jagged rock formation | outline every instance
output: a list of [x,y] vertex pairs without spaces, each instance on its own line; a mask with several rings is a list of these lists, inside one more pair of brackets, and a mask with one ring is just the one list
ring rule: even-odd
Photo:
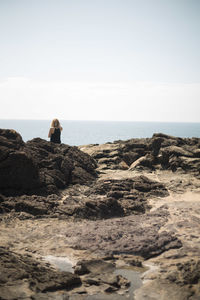
[[65,196],[63,203],[59,206],[58,210],[60,209],[66,213],[70,211],[73,216],[77,218],[90,219],[94,220],[99,219],[104,219],[114,217],[120,217],[132,214],[144,214],[149,208],[147,198],[156,196],[165,197],[168,195],[168,191],[163,184],[150,180],[144,176],[136,176],[132,179],[113,180],[99,180],[91,185],[89,188],[78,190],[76,186],[72,187]]
[[[58,271],[46,266],[33,258],[29,255],[21,255],[13,252],[6,248],[0,247],[0,263],[1,267],[0,278],[0,299],[39,299],[42,295],[46,295],[46,299],[48,299],[48,293],[55,292],[54,296],[56,297],[58,291],[62,290],[67,291],[77,286],[81,286],[81,281],[79,276],[68,272],[64,272]],[[23,288],[20,288],[21,284]]]
[[81,146],[80,149],[93,157],[98,163],[101,170],[111,169],[116,170],[116,169],[133,170],[137,169],[140,170],[145,170],[166,169],[176,171],[177,169],[188,172],[192,172],[199,176],[200,172],[200,138],[178,138],[159,133],[158,134],[154,134],[152,138],[132,139],[125,141],[118,141],[101,145],[93,145]]
[[56,194],[59,189],[63,189],[71,183],[85,183],[92,180],[96,177],[96,171],[95,173],[96,164],[94,160],[88,155],[82,152],[76,147],[72,147],[63,144],[59,145],[48,142],[39,138],[24,143],[20,135],[16,132],[12,130],[8,130],[0,129],[0,192],[7,196],[29,194],[37,194],[41,195]]
[[84,286],[94,285],[98,286],[102,286],[103,289],[108,292],[113,292],[118,290],[121,288],[127,288],[129,285],[129,281],[119,275],[114,274],[115,267],[114,263],[108,262],[102,259],[80,261],[76,266],[74,274],[69,272],[56,270],[49,266],[48,264],[35,259],[30,255],[21,255],[0,246],[0,270],[1,268],[0,277],[0,298],[5,300],[14,299],[27,299],[34,300],[61,299],[70,300],[69,292],[75,289],[84,295]]
[[[87,295],[107,292],[111,293],[128,289],[129,281],[113,273],[116,264],[124,262],[126,267],[137,266],[142,267],[143,261],[157,264],[157,271],[145,275],[145,279],[150,279],[148,284],[138,290],[139,300],[156,295],[165,300],[198,300],[200,293],[199,232],[200,156],[200,139],[196,138],[186,139],[173,137],[162,134],[154,134],[152,138],[144,139],[134,139],[99,145],[90,145],[78,147],[72,147],[63,144],[57,145],[38,138],[24,143],[20,135],[14,131],[0,129],[0,216],[1,226],[0,235],[1,239],[0,256],[0,298],[9,300],[20,299],[93,299]],[[39,262],[37,254],[66,255],[66,247],[83,255],[75,268],[76,275],[61,272]],[[122,299],[120,295],[114,294],[112,299]]]
[[144,176],[136,176],[132,179],[112,180],[99,180],[88,185],[90,186],[72,185],[64,191],[64,195],[61,201],[61,196],[53,194],[45,197],[36,195],[27,195],[11,197],[0,196],[0,214],[12,212],[12,215],[21,219],[32,218],[32,217],[39,218],[43,216],[68,218],[87,219],[92,219],[92,220],[109,218],[114,217],[120,217],[132,214],[143,214],[149,209],[148,198],[153,197],[164,197],[168,196],[168,192],[165,186],[161,183],[151,180]]

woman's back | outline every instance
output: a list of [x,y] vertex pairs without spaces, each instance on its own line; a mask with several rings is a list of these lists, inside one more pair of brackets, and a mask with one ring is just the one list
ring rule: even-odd
[[51,142],[57,143],[60,144],[61,142],[61,134],[62,128],[58,119],[54,119],[51,123],[51,126],[49,130],[48,137],[49,137]]
[[54,132],[51,134],[50,141],[56,143],[60,144],[61,142],[60,135],[61,137],[61,132],[60,128],[54,128]]

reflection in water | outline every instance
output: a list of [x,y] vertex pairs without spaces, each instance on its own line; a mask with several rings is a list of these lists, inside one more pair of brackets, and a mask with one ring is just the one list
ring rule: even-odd
[[135,290],[142,286],[142,282],[141,277],[140,278],[141,273],[131,269],[118,269],[114,272],[117,274],[121,275],[129,280],[131,284],[129,289],[129,293],[130,299],[134,299],[134,295],[133,294]]
[[[126,278],[130,281],[130,287],[127,292],[127,294],[121,295],[115,293],[113,294],[107,294],[85,295],[71,295],[69,299],[72,300],[82,300],[80,299],[87,300],[127,300],[125,299],[133,300],[134,298],[134,291],[140,287],[142,286],[142,281],[140,277],[141,273],[130,268],[117,268],[114,273],[118,275],[120,275]],[[74,273],[74,271],[73,266],[74,266],[73,262],[66,257],[58,257],[50,255],[44,257],[44,259],[59,269],[59,270]]]
[[73,264],[71,260],[70,260],[66,257],[58,257],[50,255],[46,256],[43,258],[53,265],[59,269],[59,270],[69,272],[74,273]]
[[[104,294],[90,295],[85,298],[83,298],[81,299],[88,300],[134,300],[134,291],[140,287],[142,286],[142,281],[140,277],[141,273],[132,269],[122,268],[118,269],[116,269],[115,274],[120,275],[126,278],[130,281],[131,284],[127,294],[121,295],[114,293],[116,294]],[[70,300],[78,300],[78,298],[76,298],[70,297]]]

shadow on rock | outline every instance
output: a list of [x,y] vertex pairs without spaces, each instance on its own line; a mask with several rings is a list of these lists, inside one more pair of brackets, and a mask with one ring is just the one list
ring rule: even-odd
[[68,291],[76,287],[81,285],[81,281],[78,275],[66,272],[57,271],[46,266],[35,260],[29,255],[22,255],[12,252],[7,249],[0,247],[0,295],[1,299],[23,299],[25,298],[32,299],[33,295],[37,299],[40,299],[36,296],[40,293],[44,294],[49,292]]
[[56,194],[59,189],[63,189],[70,184],[80,183],[85,184],[95,179],[97,175],[95,170],[97,162],[88,155],[79,150],[77,147],[73,147],[63,144],[59,145],[37,138],[24,143],[20,135],[13,130],[0,129],[0,187],[1,193],[7,196],[13,196],[27,194],[36,194],[41,195]]

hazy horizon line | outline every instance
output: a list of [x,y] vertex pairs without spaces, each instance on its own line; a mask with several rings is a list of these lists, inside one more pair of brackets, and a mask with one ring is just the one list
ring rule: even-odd
[[[103,123],[108,122],[112,122],[114,123],[119,122],[136,123],[173,123],[186,124],[184,123],[193,124],[200,124],[200,122],[188,121],[157,121],[147,120],[143,121],[133,120],[95,120],[91,119],[87,120],[88,119],[59,119],[60,122],[64,121],[75,122],[101,122]],[[28,119],[24,118],[22,119],[16,118],[12,119],[8,118],[1,118],[0,121],[47,121],[51,122],[53,120],[51,119]]]

